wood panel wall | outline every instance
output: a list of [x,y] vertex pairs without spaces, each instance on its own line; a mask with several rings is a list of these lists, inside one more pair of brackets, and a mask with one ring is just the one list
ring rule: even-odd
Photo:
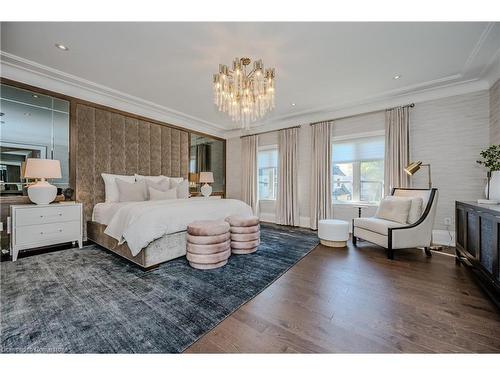
[[125,174],[130,175],[136,173],[144,175],[162,175],[188,178],[189,162],[189,133],[178,129],[141,120],[88,105],[77,103],[76,108],[75,120],[76,130],[76,183],[75,188],[76,200],[83,202],[85,221],[90,220],[94,205],[105,200],[104,185],[101,173]]

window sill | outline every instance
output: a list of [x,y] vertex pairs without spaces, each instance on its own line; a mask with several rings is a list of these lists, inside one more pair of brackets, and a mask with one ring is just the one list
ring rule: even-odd
[[380,205],[376,203],[358,202],[333,202],[332,206],[337,206],[356,207],[377,207]]

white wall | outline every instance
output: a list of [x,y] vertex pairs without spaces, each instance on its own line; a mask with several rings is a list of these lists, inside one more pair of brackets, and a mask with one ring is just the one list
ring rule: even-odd
[[[411,111],[411,159],[432,163],[433,185],[440,190],[440,195],[435,229],[446,229],[443,222],[446,216],[454,220],[454,200],[473,200],[482,197],[485,183],[484,172],[475,162],[480,151],[489,144],[489,90],[482,91],[418,103]],[[309,125],[302,125],[299,134],[299,170],[298,183],[301,226],[308,226],[310,198],[309,187],[310,177],[311,129]],[[384,112],[335,121],[333,137],[376,131],[384,129]],[[240,190],[240,165],[230,165],[228,153],[228,191]],[[354,207],[334,205],[334,217],[348,221],[357,216],[357,211]],[[260,205],[262,220],[273,220],[275,212],[274,202],[267,202]],[[422,169],[413,178],[412,182],[415,187],[427,186],[426,171]],[[259,137],[259,144],[277,143],[277,133],[269,133]],[[228,139],[228,151],[231,147],[236,151],[239,147],[240,139]],[[368,216],[372,215],[376,208],[364,209],[363,215]],[[229,186],[233,183],[237,183],[239,187]],[[230,176],[229,171],[233,171],[234,176]]]

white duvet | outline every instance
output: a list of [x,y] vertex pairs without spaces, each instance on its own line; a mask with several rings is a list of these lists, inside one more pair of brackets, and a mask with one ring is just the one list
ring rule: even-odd
[[152,241],[164,235],[186,230],[188,224],[196,220],[222,220],[226,217],[232,215],[253,216],[252,208],[242,201],[231,199],[177,199],[175,200],[162,200],[139,202],[131,202],[119,208],[111,219],[104,233],[118,240],[120,244],[126,241],[134,257]]

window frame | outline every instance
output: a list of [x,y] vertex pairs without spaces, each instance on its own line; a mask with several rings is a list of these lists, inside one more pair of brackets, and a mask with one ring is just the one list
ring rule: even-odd
[[[258,201],[267,202],[276,202],[277,198],[279,179],[279,148],[278,144],[270,144],[266,145],[258,146],[257,153],[257,197]],[[264,199],[260,198],[260,190],[259,173],[261,168],[259,168],[259,164],[258,160],[260,151],[272,151],[276,150],[277,156],[277,164],[275,168],[276,170],[275,178],[276,180],[274,184],[275,195],[275,199],[270,199],[266,198]],[[262,169],[269,169],[275,167],[266,167]]]
[[[332,205],[378,206],[379,202],[369,201],[361,201],[361,188],[362,182],[380,182],[371,180],[361,181],[361,165],[363,162],[376,161],[382,161],[383,167],[385,163],[385,156],[381,159],[357,160],[349,162],[345,162],[344,164],[350,163],[353,165],[352,184],[352,199],[349,201],[342,201],[334,199],[333,193],[336,181],[333,178],[333,168],[336,163],[334,163],[333,158],[334,143],[345,141],[354,141],[362,138],[381,137],[385,136],[385,130],[380,130],[376,131],[360,133],[343,136],[332,136],[331,139],[330,145],[332,152],[332,159],[331,163],[332,167],[331,175],[332,183]],[[383,198],[384,186],[384,182],[382,179],[382,195],[381,199]],[[384,153],[385,151],[385,143],[384,145]]]

